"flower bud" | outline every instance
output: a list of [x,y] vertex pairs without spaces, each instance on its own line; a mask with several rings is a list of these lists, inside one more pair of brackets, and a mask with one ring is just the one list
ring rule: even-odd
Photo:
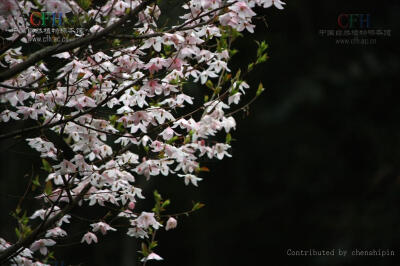
[[167,222],[166,229],[165,227],[166,231],[167,231],[171,229],[173,229],[177,227],[177,220],[172,217],[170,217]]
[[129,201],[128,207],[131,211],[132,210],[135,208],[135,203],[131,201],[130,203]]

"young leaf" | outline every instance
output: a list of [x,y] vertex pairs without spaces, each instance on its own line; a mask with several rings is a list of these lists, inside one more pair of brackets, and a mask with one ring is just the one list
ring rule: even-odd
[[195,203],[192,209],[192,211],[195,211],[205,206],[205,204],[198,202],[196,203]]
[[42,169],[50,173],[52,170],[52,168],[50,164],[46,159],[42,159],[42,165],[43,165]]
[[260,81],[260,83],[257,90],[256,94],[257,98],[264,90],[263,85]]
[[45,189],[44,191],[46,195],[51,195],[51,194],[53,190],[52,186],[52,182],[50,180],[46,182]]
[[224,141],[228,144],[231,142],[232,138],[230,133],[229,132],[226,136],[226,141]]
[[169,199],[168,199],[164,201],[161,206],[163,208],[168,207],[166,206],[170,205],[170,203],[171,203]]

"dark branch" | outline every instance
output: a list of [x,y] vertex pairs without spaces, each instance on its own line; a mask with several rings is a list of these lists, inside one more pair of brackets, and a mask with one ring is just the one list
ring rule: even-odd
[[148,5],[156,0],[148,0],[144,1],[128,14],[123,17],[119,20],[113,24],[100,31],[78,39],[69,43],[61,44],[53,45],[55,46],[46,47],[34,53],[25,61],[16,65],[8,70],[4,71],[0,74],[0,82],[4,81],[23,71],[29,67],[33,65],[44,58],[48,56],[68,51],[76,48],[85,46],[93,42],[98,39],[107,35],[120,27],[129,19],[134,16],[135,16],[141,11]]

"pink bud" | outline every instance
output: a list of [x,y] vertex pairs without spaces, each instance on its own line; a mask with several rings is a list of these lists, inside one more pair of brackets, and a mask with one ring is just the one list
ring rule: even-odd
[[135,203],[131,201],[130,203],[129,201],[128,207],[131,211],[132,210],[135,208]]
[[167,222],[166,228],[165,228],[168,232],[168,230],[176,228],[177,224],[177,220],[172,217],[170,217]]

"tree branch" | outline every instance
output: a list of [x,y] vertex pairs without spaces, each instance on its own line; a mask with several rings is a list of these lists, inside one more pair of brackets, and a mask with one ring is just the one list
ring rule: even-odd
[[17,252],[22,248],[28,246],[35,241],[37,236],[46,231],[50,228],[60,219],[66,214],[70,212],[78,203],[84,196],[88,192],[91,187],[91,183],[88,183],[77,196],[74,201],[67,205],[62,211],[50,218],[43,224],[40,225],[33,230],[31,234],[24,238],[19,240],[13,245],[6,249],[0,253],[0,264],[6,263]]
[[80,38],[74,41],[68,43],[53,45],[55,46],[46,47],[34,53],[26,60],[22,62],[7,70],[0,73],[0,82],[4,81],[23,71],[36,63],[46,57],[49,56],[67,51],[80,47],[85,46],[100,38],[105,36],[111,32],[118,28],[122,25],[130,18],[136,15],[141,11],[149,4],[150,4],[156,0],[145,0],[133,10],[129,13],[113,24],[98,32],[93,33],[88,36]]

